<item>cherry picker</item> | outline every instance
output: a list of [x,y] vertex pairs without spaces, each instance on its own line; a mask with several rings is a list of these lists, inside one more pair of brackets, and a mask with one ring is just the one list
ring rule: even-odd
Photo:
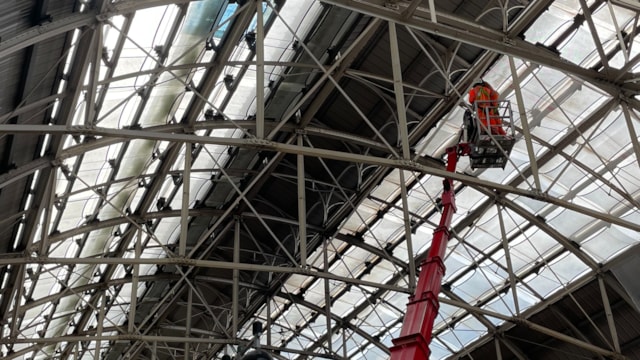
[[[450,235],[450,227],[452,216],[456,212],[454,186],[452,178],[444,178],[443,183],[443,192],[441,197],[442,211],[440,222],[434,233],[432,243],[427,256],[421,263],[421,269],[414,295],[410,296],[400,336],[392,341],[391,360],[428,360],[431,353],[429,348],[435,319],[439,308],[438,296],[440,292],[442,279],[445,272],[444,257]],[[494,108],[484,105],[480,111],[487,111],[485,119],[491,116],[498,116],[504,130],[494,134],[478,118],[478,104],[474,104],[473,112],[467,112],[462,137],[466,140],[446,149],[447,160],[446,171],[455,173],[458,160],[461,156],[469,156],[471,168],[504,168],[515,142],[510,101],[498,101]]]
[[[456,212],[454,186],[452,178],[444,178],[443,183],[443,192],[441,197],[442,211],[440,222],[434,233],[431,247],[426,258],[422,263],[417,286],[414,294],[410,297],[400,336],[394,340],[391,349],[391,360],[428,360],[431,353],[429,347],[433,330],[434,321],[439,308],[438,296],[440,292],[441,282],[445,272],[444,257],[448,241],[452,216]],[[493,105],[481,104],[479,108],[477,102],[472,110],[467,113],[461,137],[466,140],[446,149],[447,160],[446,170],[452,173],[456,171],[457,162],[461,156],[469,156],[471,168],[504,168],[515,142],[510,101],[493,101]],[[485,118],[498,117],[503,128],[499,133],[495,133],[479,120],[478,111],[486,111]],[[272,355],[262,350],[258,349],[245,355],[241,360],[273,360]],[[257,338],[262,331],[262,325],[254,322],[254,334]],[[231,358],[227,355],[222,360]]]

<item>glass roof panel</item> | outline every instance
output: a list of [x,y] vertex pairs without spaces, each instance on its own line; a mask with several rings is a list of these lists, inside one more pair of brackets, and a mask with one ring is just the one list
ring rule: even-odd
[[431,355],[434,359],[444,359],[452,354],[451,350],[438,339],[440,338],[437,338],[432,341],[430,345]]
[[601,228],[600,231],[594,232],[589,238],[581,242],[581,248],[598,262],[605,262],[629,247],[636,244],[640,240],[624,232],[617,226],[613,226]]
[[394,216],[386,214],[371,227],[369,232],[365,233],[363,237],[366,243],[378,247],[382,248],[386,242],[396,239],[404,233],[404,224],[401,219],[399,219]]
[[537,229],[529,229],[522,235],[509,242],[512,265],[515,273],[518,274],[522,271],[538,264],[542,261],[541,257],[546,256],[553,252],[561,246],[552,238],[542,231]]
[[[636,232],[524,196],[505,195],[500,206],[489,205],[471,224],[454,232],[445,259],[449,295],[502,314],[513,314],[530,308],[588,271],[588,266],[570,251],[584,251],[598,262],[605,262],[638,241]],[[614,100],[610,95],[564,72],[517,60],[527,119],[531,126],[535,155],[549,154],[551,159],[540,167],[541,188],[531,195],[550,196],[637,223],[640,219],[636,203],[639,196],[640,172],[623,112],[616,109],[588,131],[578,129],[596,110]],[[167,256],[164,246],[178,241],[181,217],[169,216],[135,225],[128,219],[117,225],[96,228],[96,220],[120,219],[148,199],[152,206],[142,212],[170,210],[158,205],[163,198],[173,210],[183,206],[180,173],[184,167],[184,148],[174,154],[177,160],[161,180],[160,191],[151,193],[145,179],[152,179],[161,163],[160,156],[169,153],[174,145],[147,140],[135,140],[130,143],[84,152],[82,156],[64,161],[73,175],[57,173],[57,206],[49,227],[62,233],[83,226],[88,229],[81,235],[55,239],[48,256],[66,258],[104,256],[122,245],[129,248],[117,256],[128,260],[136,257],[131,244],[121,244],[120,229],[142,227],[146,233],[141,258],[150,259]],[[215,44],[221,43],[230,22],[214,30],[211,25],[226,21],[239,6],[221,1],[192,2],[175,39],[171,30],[186,8],[171,5],[139,10],[134,16],[125,40],[119,31],[129,20],[116,16],[104,37],[107,57],[112,56],[120,41],[125,44],[113,73],[121,79],[101,86],[106,95],[98,114],[98,125],[116,129],[139,124],[144,127],[181,121],[198,93],[185,93],[185,86],[200,85],[207,74],[204,67],[139,73],[160,68],[156,60],[167,55],[166,66],[216,61],[217,47],[204,50],[202,45],[213,34]],[[407,262],[411,256],[425,254],[440,214],[436,205],[443,188],[438,177],[405,172],[407,183],[415,182],[408,197],[414,254],[409,254],[401,199],[399,170],[392,171],[335,231],[363,237],[364,243],[381,250],[392,243],[394,257]],[[296,274],[284,279],[284,291],[302,295],[311,304],[324,307],[328,282],[333,315],[349,319],[354,327],[389,344],[391,335],[399,332],[397,321],[406,308],[407,294],[392,291],[375,293],[383,299],[371,298],[374,289]],[[253,61],[256,54],[241,40],[221,72],[234,77],[234,94],[220,82],[208,96],[209,102],[192,121],[205,121],[204,111],[212,106],[234,120],[249,119],[256,111],[256,66],[242,62]],[[331,238],[329,254],[332,275],[403,287],[408,283],[405,269],[362,248]],[[274,320],[273,345],[285,344],[292,349],[306,350],[326,333],[326,315],[277,296],[270,303]],[[441,304],[432,357],[443,359],[489,332],[479,320],[456,306]],[[61,287],[100,283],[108,266],[80,265],[46,268],[37,279],[24,281],[35,300],[61,291]],[[582,10],[578,1],[555,1],[526,32],[526,41],[550,46],[568,29]],[[215,187],[210,177],[232,160],[225,146],[206,144],[194,161],[189,193],[190,209]],[[534,189],[534,176],[518,174],[531,166],[524,137],[520,131],[506,171],[470,170],[467,160],[464,173],[492,182]],[[456,142],[463,110],[456,106],[415,147],[433,158],[441,158],[446,147]],[[584,24],[562,41],[558,50],[564,59],[590,67],[600,61],[588,26]],[[608,52],[617,46],[615,22],[627,29],[636,16],[633,12],[601,5],[594,13],[599,36]],[[347,342],[344,349],[337,330],[332,339],[334,353],[346,352],[349,358],[386,359],[388,354],[346,326],[339,330]],[[281,14],[298,35],[306,35],[325,8],[319,1],[289,1]],[[294,37],[279,19],[265,38],[265,59],[289,62],[296,54]],[[89,306],[87,299],[95,290],[62,298],[46,331],[58,335],[69,331],[75,310]],[[109,325],[124,325],[132,295],[146,292],[146,283],[134,290],[129,282],[108,292],[112,298],[106,316]],[[467,184],[458,186],[458,212],[452,220],[457,228],[472,212],[493,199]],[[498,59],[487,76],[515,105],[515,95],[507,58]],[[581,247],[565,250],[553,237],[510,209],[511,201]],[[26,309],[22,334],[35,337],[53,306],[37,305]],[[266,65],[265,84],[260,84],[270,96],[272,83],[286,76],[283,65]],[[516,275],[525,279],[517,283],[517,298],[508,287],[507,254]],[[236,139],[247,135],[238,129],[214,130],[209,135]],[[321,247],[308,257],[310,266],[321,269],[325,266]],[[85,124],[86,104],[79,103],[73,124]],[[120,265],[109,280],[130,277],[130,270]],[[65,149],[86,144],[88,137],[65,142]],[[156,265],[140,265],[140,274],[155,274]],[[559,148],[560,141],[577,133],[572,145]],[[616,54],[610,61],[617,66],[623,64],[624,55]],[[106,347],[109,343],[92,341],[87,348]],[[105,60],[100,74],[103,79],[111,68]],[[510,242],[505,254],[502,230]],[[249,327],[246,323],[240,333],[249,338]],[[630,120],[639,131],[640,122],[634,117]],[[513,122],[522,126],[519,114]],[[261,308],[262,319],[268,308]],[[196,134],[208,136],[204,129]],[[256,27],[255,18],[248,30]]]
[[475,269],[469,271],[462,277],[455,281],[451,286],[452,291],[463,300],[468,303],[474,303],[486,296],[489,292],[493,292],[493,287],[501,281],[500,277],[492,275],[490,272],[486,272],[481,269]]
[[548,44],[552,43],[560,32],[558,30],[569,26],[573,19],[574,14],[564,11],[557,10],[556,8],[551,8],[539,16],[537,20],[528,30],[525,34],[525,39],[532,43],[539,43]]
[[372,221],[382,207],[383,206],[371,200],[365,199],[357,208],[349,218],[345,220],[345,221],[341,227],[341,231],[348,233],[354,234],[360,231],[364,228],[364,225]]

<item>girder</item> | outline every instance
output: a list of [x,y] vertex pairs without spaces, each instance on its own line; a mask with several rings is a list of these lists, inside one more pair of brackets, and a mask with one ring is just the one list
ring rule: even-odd
[[[440,209],[429,192],[428,216],[409,210],[417,184],[448,175],[439,160],[422,154],[458,123],[448,117],[459,106],[469,85],[499,62],[501,54],[533,64],[519,74],[512,61],[512,75],[519,79],[504,89],[507,95],[515,88],[521,112],[527,112],[519,83],[547,67],[592,84],[613,98],[550,142],[535,134],[535,124],[521,128],[531,165],[523,165],[513,178],[496,181],[489,173],[454,173],[449,177],[462,184],[455,191],[472,190],[480,194],[478,203],[450,230],[458,245],[483,255],[478,262],[488,261],[510,276],[474,304],[465,303],[454,290],[445,289],[442,301],[476,318],[489,333],[458,351],[451,345],[448,352],[462,359],[494,340],[497,353],[510,351],[518,358],[527,358],[527,351],[504,335],[519,325],[606,357],[620,358],[629,344],[621,342],[612,319],[608,324],[615,349],[590,344],[589,335],[573,328],[575,339],[529,320],[599,275],[609,286],[613,281],[608,273],[615,261],[602,266],[578,244],[589,234],[569,236],[543,218],[553,210],[567,210],[592,219],[589,232],[614,225],[629,233],[639,233],[640,227],[629,214],[638,210],[638,194],[628,193],[614,171],[629,157],[639,157],[637,102],[634,97],[640,90],[632,72],[636,58],[627,46],[635,41],[635,27],[630,35],[616,25],[618,43],[613,48],[602,45],[593,16],[600,3],[579,2],[585,14],[556,39],[558,43],[568,40],[580,25],[590,30],[602,66],[587,68],[564,60],[561,55],[521,39],[523,32],[553,1],[530,2],[512,24],[504,18],[502,29],[485,27],[479,14],[476,23],[425,1],[325,0],[321,14],[330,15],[330,5],[358,12],[348,35],[320,57],[313,54],[315,43],[296,33],[291,48],[305,57],[272,61],[264,50],[269,27],[281,20],[282,1],[267,4],[264,19],[253,19],[263,11],[260,1],[237,1],[239,9],[223,43],[215,44],[210,62],[201,57],[188,64],[166,64],[165,52],[135,43],[129,27],[141,10],[173,4],[180,14],[168,28],[164,46],[170,47],[182,27],[184,13],[193,0],[128,0],[96,2],[99,8],[58,18],[0,41],[0,59],[81,29],[73,69],[63,76],[66,89],[19,105],[0,116],[0,136],[29,136],[46,134],[52,141],[43,155],[0,175],[0,191],[34,176],[41,177],[29,193],[37,204],[0,222],[25,225],[22,251],[0,254],[0,270],[9,270],[11,286],[1,292],[0,316],[13,322],[0,345],[25,344],[26,348],[6,356],[17,359],[63,343],[60,358],[99,356],[109,342],[114,347],[104,357],[148,358],[152,352],[185,359],[200,355],[213,357],[239,345],[250,346],[245,328],[261,309],[264,322],[284,327],[283,346],[271,342],[277,334],[268,332],[265,349],[287,353],[291,357],[348,358],[346,332],[363,339],[353,353],[365,354],[370,347],[387,354],[385,338],[402,320],[401,316],[371,334],[357,327],[365,312],[394,293],[406,296],[415,265],[425,254],[413,254],[414,231],[433,225],[429,219]],[[546,299],[525,282],[548,264],[540,263],[515,273],[512,266],[493,259],[502,250],[509,256],[511,241],[536,228],[558,244],[543,260],[549,263],[569,252],[588,268],[587,274]],[[178,123],[145,127],[100,126],[108,113],[123,110],[130,99],[137,104],[132,124],[143,123],[147,100],[160,79],[172,78],[190,92],[191,100],[180,104]],[[567,152],[589,132],[620,107],[632,142],[611,160],[592,150],[604,167],[594,169],[577,159],[582,147],[572,155]],[[76,297],[82,304],[72,334],[46,334],[36,340],[18,335],[19,325],[33,310]],[[479,220],[496,205],[498,214],[515,214],[528,224],[507,235],[501,220],[501,244],[486,251],[465,241],[466,227],[480,227]],[[266,68],[286,67],[282,80],[310,73],[299,94],[278,119],[264,119],[265,111],[281,89],[266,81]],[[582,171],[589,179],[557,197],[544,190],[540,169],[561,157]],[[152,170],[121,178],[121,161],[134,141],[163,144],[164,152],[155,154]],[[95,234],[116,229],[118,242],[94,257],[47,255],[62,244],[83,245]],[[530,308],[513,316],[491,312],[485,307],[500,294],[520,292],[518,284],[540,301]],[[90,153],[103,151],[113,145],[119,151],[109,159],[109,176],[95,183],[84,178],[81,165]],[[609,212],[586,206],[577,196],[596,180],[622,200]],[[138,182],[134,209],[117,208],[109,217],[96,216],[111,204],[112,189]],[[364,289],[362,302],[338,316],[331,308],[347,291],[331,292],[333,282]],[[30,282],[53,269],[70,269],[58,282],[62,288],[35,299]],[[69,227],[61,214],[73,210],[72,200],[86,196],[96,199],[87,213],[95,218]],[[227,115],[243,92],[240,81],[248,79],[259,88],[245,118]],[[118,61],[128,51],[127,44],[138,48],[155,65],[118,73]],[[54,124],[6,124],[9,119],[42,108],[59,111]],[[367,253],[366,270],[351,276],[333,274],[350,252]],[[119,82],[150,80],[115,107],[108,97]],[[390,218],[401,223],[405,233],[389,239],[377,238],[373,229]],[[327,115],[340,97],[350,112],[360,117],[358,127]],[[110,58],[102,54],[104,23],[120,33]],[[311,311],[311,318],[296,324],[282,325],[291,306]],[[72,285],[69,280],[85,265],[97,270],[88,284]],[[370,271],[383,262],[394,270],[383,282],[367,280]],[[371,195],[390,179],[397,182],[396,192],[384,199]],[[234,82],[218,100],[212,100],[226,72],[234,72]],[[378,60],[373,44],[384,43],[391,56],[378,68],[370,64]],[[372,101],[363,106],[353,84],[370,84]],[[547,203],[541,214],[526,209],[516,196]],[[156,238],[170,221],[181,236],[165,236],[171,240],[163,244]],[[123,308],[124,326],[107,322],[116,306]],[[83,109],[84,126],[71,125],[83,99],[92,105]],[[294,202],[281,201],[269,192],[289,187]],[[193,201],[197,178],[209,178],[201,199]],[[256,51],[243,47],[255,20]],[[407,80],[411,73],[426,66],[431,70],[421,81]],[[481,15],[511,2],[499,1],[480,6]],[[345,219],[359,218],[360,231],[344,230]],[[205,204],[206,198],[224,190],[226,197],[212,206]],[[460,281],[478,268],[472,264],[449,281]],[[389,124],[401,126],[391,138],[378,129]],[[423,52],[409,59],[403,46],[417,46]],[[363,205],[379,208],[368,218],[358,213]],[[309,291],[321,291],[319,304],[308,301]],[[612,66],[614,55],[626,58],[619,71]],[[117,29],[110,19],[123,14],[125,25]],[[217,136],[221,130],[236,130],[244,136]],[[216,102],[216,121],[203,110]],[[281,285],[298,286],[298,294],[282,292]],[[307,342],[303,349],[294,349],[296,335]],[[312,323],[324,316],[326,323],[319,332]],[[462,318],[447,319],[450,329],[462,323]],[[208,150],[213,148],[230,156],[215,158]],[[140,274],[145,266],[155,266],[156,274]],[[53,327],[54,321],[48,317],[39,327]],[[611,319],[615,310],[609,303],[604,310]],[[488,318],[498,318],[504,323],[496,328]],[[331,343],[342,336],[344,350]],[[160,295],[153,292],[154,284],[164,287]],[[428,97],[428,105],[412,106]],[[214,165],[200,165],[211,156]],[[284,298],[289,304],[276,312]],[[347,185],[343,173],[354,177]],[[87,329],[97,318],[100,326]],[[125,296],[114,303],[110,297]],[[609,302],[603,289],[602,302]]]
[[[206,137],[187,134],[156,134],[147,131],[131,130],[118,130],[94,128],[81,128],[77,130],[70,130],[66,127],[49,126],[49,131],[53,133],[88,135],[103,137],[134,138],[162,140],[168,140],[178,143],[190,142],[204,144],[222,144],[235,147],[244,147],[253,149],[272,150],[278,152],[294,154],[368,164],[391,168],[399,168],[441,177],[447,175],[445,170],[423,165],[417,162],[404,160],[399,160],[356,154],[349,154],[332,150],[311,148],[304,146],[291,145],[273,142],[250,139],[241,139]],[[452,174],[451,177],[466,184],[485,187],[503,193],[509,193],[547,202],[567,208],[574,211],[637,231],[640,231],[640,226],[614,216],[603,214],[594,210],[549,196],[549,195],[508,185],[498,184],[462,174]],[[600,110],[607,111],[616,105],[611,103]],[[24,127],[16,125],[16,129],[10,132],[20,132]],[[572,142],[576,138],[566,137],[566,142]],[[2,130],[7,133],[10,126],[4,126]],[[549,156],[553,156],[554,152],[548,152]],[[33,131],[34,127],[30,127],[28,131]],[[601,117],[593,116],[597,120]],[[555,148],[562,149],[562,145]],[[526,171],[522,174],[526,177]],[[581,126],[588,126],[583,123]]]
[[563,59],[558,55],[542,47],[531,44],[514,36],[506,36],[501,32],[490,29],[441,11],[437,13],[439,21],[437,23],[426,20],[430,17],[428,10],[418,7],[410,18],[403,17],[401,10],[383,6],[367,1],[341,0],[326,0],[325,2],[397,23],[409,26],[426,32],[483,48],[500,54],[512,56],[561,71],[575,76],[590,82],[615,96],[621,90],[629,94],[637,93],[639,89],[634,84],[623,82],[629,78],[612,70],[607,74],[581,67]]

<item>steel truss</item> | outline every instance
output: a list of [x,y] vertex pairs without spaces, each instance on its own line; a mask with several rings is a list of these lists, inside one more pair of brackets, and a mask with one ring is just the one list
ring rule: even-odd
[[[502,336],[513,326],[523,326],[602,356],[624,359],[607,294],[615,285],[607,272],[616,262],[601,265],[579,246],[580,239],[570,239],[543,217],[560,208],[592,219],[594,228],[614,225],[638,233],[640,225],[622,217],[638,209],[638,194],[626,192],[607,168],[587,169],[568,150],[613,111],[621,110],[631,138],[628,154],[640,159],[636,132],[639,106],[632,96],[640,90],[630,70],[635,59],[626,57],[626,72],[610,67],[603,47],[596,46],[604,68],[601,72],[572,64],[517,37],[550,2],[534,2],[503,32],[491,30],[417,1],[378,1],[322,0],[326,3],[373,17],[342,55],[326,66],[301,39],[296,38],[311,63],[265,60],[264,39],[271,25],[279,21],[282,2],[267,3],[271,18],[257,17],[256,50],[239,62],[231,57],[255,15],[263,12],[262,2],[248,1],[235,13],[235,21],[213,63],[167,64],[167,58],[139,46],[158,63],[153,69],[115,76],[118,56],[129,39],[128,28],[137,10],[170,4],[180,5],[165,46],[174,42],[191,1],[133,0],[110,4],[100,1],[92,9],[19,34],[14,40],[0,42],[0,58],[78,28],[80,35],[74,51],[75,62],[63,92],[25,103],[0,116],[1,135],[47,134],[51,139],[45,154],[0,176],[0,190],[24,179],[34,179],[34,207],[3,222],[25,224],[18,251],[0,255],[0,264],[9,279],[9,288],[3,292],[1,306],[4,359],[37,356],[65,359],[98,358],[108,346],[127,343],[120,350],[124,358],[143,358],[160,353],[186,359],[220,354],[252,344],[244,328],[256,318],[266,324],[264,348],[280,352],[280,358],[350,358],[354,339],[364,339],[359,351],[371,346],[388,355],[390,342],[383,339],[397,328],[402,316],[373,334],[362,329],[362,316],[393,293],[410,294],[415,286],[416,267],[426,254],[416,254],[412,232],[440,210],[434,199],[430,213],[422,216],[410,210],[411,191],[424,179],[449,177],[461,184],[456,190],[472,189],[484,195],[483,200],[451,229],[452,237],[465,247],[464,232],[494,207],[501,218],[515,213],[562,245],[542,260],[549,261],[568,249],[589,271],[557,292],[522,312],[516,302],[517,314],[502,314],[468,303],[446,288],[440,300],[481,321],[488,334],[460,350],[450,349],[458,359],[492,340],[524,358],[523,350]],[[515,59],[529,65],[554,68],[589,83],[616,99],[602,106],[552,145],[534,136],[524,121],[521,131],[530,164],[519,169],[517,176],[502,184],[464,173],[448,174],[437,159],[423,156],[415,146],[432,130],[437,131],[472,82],[499,56],[509,56],[518,105],[523,105]],[[144,75],[150,77],[145,89],[153,89],[161,76],[168,76],[195,93],[179,123],[136,128],[101,127],[101,117],[125,103],[109,109],[103,95],[114,82]],[[610,348],[593,345],[588,339],[563,334],[530,321],[531,317],[594,278],[598,279],[608,323]],[[427,45],[432,34],[488,50],[455,82],[445,66],[436,71],[448,84],[448,93],[421,92],[421,85],[405,81],[398,30],[416,34],[411,40],[435,66],[446,57],[461,65],[466,61],[453,49]],[[602,212],[576,202],[576,192],[560,196],[549,195],[540,183],[540,169],[557,157],[563,157],[624,199],[612,212]],[[265,93],[265,67],[272,65],[311,69],[319,75],[308,91],[274,122],[264,118],[270,94]],[[224,114],[230,99],[220,106],[209,101],[227,66],[256,72],[255,119],[230,118]],[[397,115],[398,136],[396,144],[378,130],[371,119],[346,90],[345,81],[369,79],[393,89],[394,96],[385,96]],[[327,100],[340,95],[374,136],[366,136],[316,125],[314,120]],[[146,168],[124,179],[118,178],[121,161],[133,140],[168,144],[153,172]],[[389,33],[391,76],[351,69],[379,33]],[[367,271],[341,276],[332,272],[354,248],[370,254],[365,267],[387,262],[394,268],[394,275],[382,282],[369,281]],[[77,173],[87,153],[120,145],[107,181],[94,184]],[[202,174],[230,189],[225,207],[205,206],[195,202],[190,184]],[[53,308],[66,301],[78,304],[75,313],[58,319],[48,314],[37,340],[23,335],[29,312],[51,303]],[[289,216],[280,203],[265,204],[260,190],[272,177],[289,180],[296,199],[296,217]],[[100,78],[95,66],[102,64],[103,26],[115,15],[126,16],[105,80]],[[73,196],[87,192],[96,200],[86,222],[62,231],[62,213],[71,207]],[[56,102],[59,106],[58,122],[50,125],[6,124],[6,120]],[[206,146],[223,146],[260,159],[262,165],[237,169],[215,159]],[[400,211],[403,231],[391,249],[384,246],[392,241],[374,237],[375,221],[394,211]],[[33,299],[34,288],[23,285],[52,277],[63,269],[69,270],[57,292]],[[117,229],[103,254],[79,256],[93,234]],[[300,308],[323,320],[324,329],[314,332],[309,324],[288,323],[284,313]],[[503,268],[509,275],[509,282],[495,292],[510,292],[517,299],[517,285],[540,268],[529,268],[516,274],[509,261]],[[354,289],[361,292],[364,300],[342,315],[330,307],[336,298]],[[375,199],[372,193],[396,169],[399,175],[398,191],[387,199]],[[432,97],[437,101],[428,113],[410,113],[407,100],[416,95]],[[175,219],[178,232],[171,244],[163,243],[155,232],[161,223]],[[137,186],[146,190],[133,210],[114,200]],[[356,185],[347,185],[331,168],[345,162],[355,169]],[[546,203],[547,210],[535,213],[518,203],[518,196]],[[322,304],[314,303],[302,296],[317,282],[322,282]],[[168,289],[149,301],[139,287],[165,283]],[[141,97],[135,121],[139,122],[150,97],[150,91],[130,94],[127,99]],[[357,218],[361,229],[350,236],[339,227],[347,217]],[[94,106],[86,106],[82,125],[74,125],[75,111],[85,95]],[[79,245],[76,256],[64,257],[50,254],[74,241]],[[324,217],[320,225],[310,222],[311,200],[317,201]],[[511,246],[501,219],[500,249],[509,260]],[[193,75],[179,75],[190,68],[204,70],[201,86],[192,86]],[[380,206],[375,217],[360,213],[360,206],[368,201]],[[238,138],[212,136],[215,130],[234,129],[245,135]],[[223,120],[201,120],[207,107],[216,108]],[[47,330],[59,320],[66,323],[65,334],[52,335]],[[81,285],[70,283],[71,277],[82,273],[97,274]],[[117,323],[106,315],[117,306],[128,320]],[[297,292],[281,286],[294,276],[302,280]],[[408,262],[393,252],[400,242],[406,245]],[[186,308],[185,320],[171,318],[174,307]],[[215,168],[198,168],[198,160],[212,157]],[[321,147],[334,141],[362,151]],[[156,275],[141,275],[142,266],[157,266]],[[585,1],[581,1],[589,27],[595,27]],[[161,196],[170,179],[174,182],[169,198]],[[98,218],[105,208],[113,212],[111,218]],[[498,329],[488,318],[499,318],[504,324]],[[532,144],[542,145],[546,151],[536,154]],[[282,170],[293,159],[294,173]],[[205,271],[214,269],[225,273],[216,277]],[[165,205],[178,198],[179,209]],[[205,226],[196,222],[199,218],[211,219]],[[206,318],[211,324],[195,323],[197,318]],[[362,240],[367,236],[375,238],[375,244]],[[153,248],[155,258],[144,254]],[[131,284],[131,293],[120,292]],[[453,328],[460,317],[446,325]],[[265,232],[255,233],[256,224]],[[270,341],[277,336],[283,344]]]

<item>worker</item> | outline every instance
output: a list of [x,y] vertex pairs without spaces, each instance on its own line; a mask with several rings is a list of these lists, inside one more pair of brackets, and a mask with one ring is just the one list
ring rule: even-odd
[[498,99],[499,95],[490,84],[482,80],[474,84],[469,92],[469,101],[472,106],[477,103],[477,115],[482,125],[481,128],[482,132],[486,133],[489,128],[492,135],[506,135],[506,133],[502,126],[501,119],[498,112]]

